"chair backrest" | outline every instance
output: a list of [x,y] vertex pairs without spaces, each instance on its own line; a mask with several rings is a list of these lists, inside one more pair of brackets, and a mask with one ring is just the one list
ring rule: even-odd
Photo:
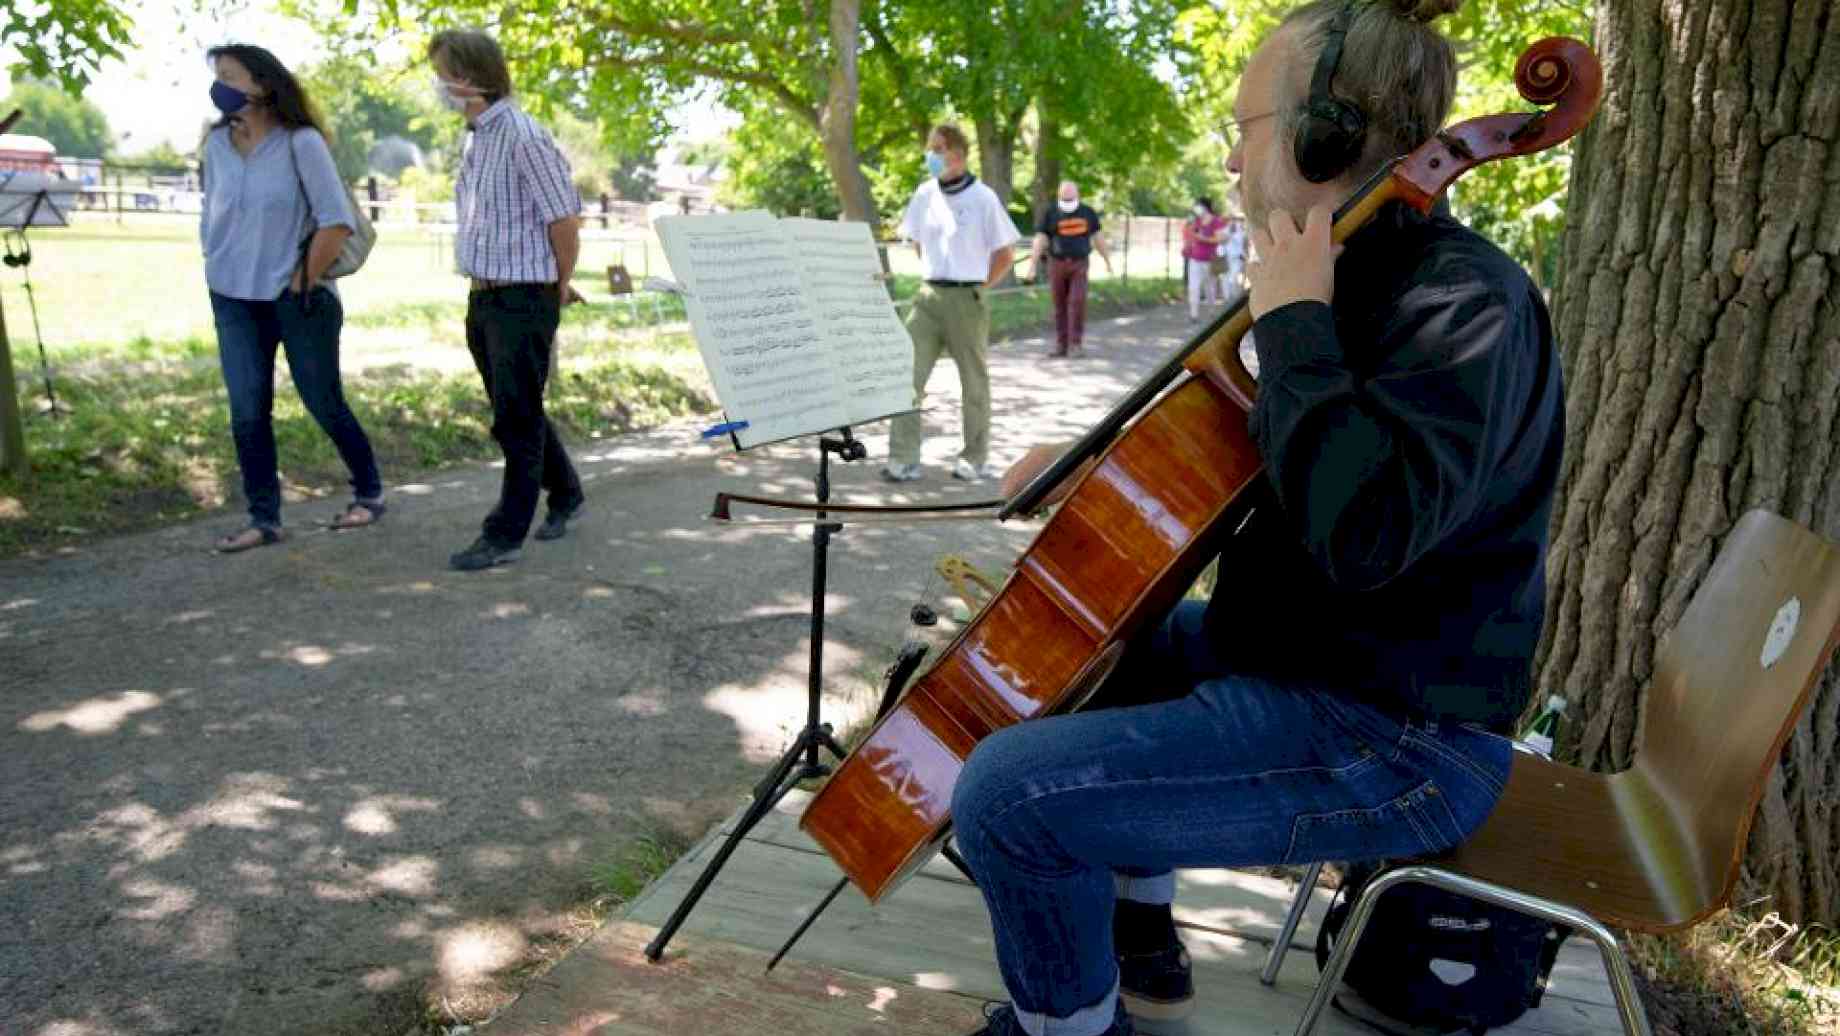
[[1782,750],[1840,638],[1840,547],[1792,522],[1764,511],[1751,511],[1737,523],[1681,619],[1660,646],[1645,708],[1643,742],[1632,769],[1644,779],[1690,844],[1696,872],[1691,880],[1715,907],[1726,903],[1735,885],[1753,813]]

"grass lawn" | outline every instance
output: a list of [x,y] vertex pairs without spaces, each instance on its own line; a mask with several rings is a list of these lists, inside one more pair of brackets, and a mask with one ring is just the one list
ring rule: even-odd
[[[108,221],[34,233],[34,290],[59,400],[73,411],[64,417],[28,416],[26,438],[31,470],[23,479],[0,476],[0,558],[49,553],[86,539],[166,525],[222,507],[241,496],[195,229],[187,221],[132,219],[122,227]],[[439,239],[385,229],[364,271],[339,285],[348,316],[340,348],[348,398],[373,441],[381,465],[392,477],[498,454],[489,434],[490,413],[463,341],[463,290]],[[669,273],[654,243],[616,240],[591,227],[578,283],[590,302],[567,310],[559,337],[559,367],[548,394],[550,412],[574,439],[610,436],[716,406],[677,296],[606,294],[603,268],[623,260],[636,276]],[[340,461],[287,382],[284,361],[279,363],[275,421],[285,494],[294,500],[345,493],[346,476]],[[0,285],[23,408],[35,415],[44,402],[31,317],[19,275],[9,270]],[[1051,326],[1046,288],[1030,286],[998,293],[993,299],[993,337],[1038,334]],[[1093,282],[1089,311],[1095,317],[1176,298],[1171,282],[1100,278]],[[911,250],[896,249],[894,295],[903,302],[921,283]]]
[[[130,216],[120,226],[110,217],[90,216],[76,226],[31,231],[34,261],[29,267],[43,339],[53,364],[112,358],[153,359],[170,343],[212,335],[212,319],[195,222],[186,216]],[[348,318],[357,327],[366,319],[403,323],[405,308],[462,302],[463,285],[452,269],[451,250],[446,237],[409,228],[384,226],[364,271],[339,283]],[[650,234],[632,227],[603,230],[590,219],[575,282],[585,293],[604,286],[607,266],[625,264],[636,281],[648,274],[669,275],[662,251]],[[1124,298],[1141,299],[1164,290],[1167,263],[1141,250],[1132,256],[1133,277],[1128,281],[1106,275],[1096,263],[1092,285],[1095,306]],[[0,278],[0,296],[18,368],[36,366],[36,338],[22,274],[9,269]],[[890,248],[897,300],[910,297],[919,284],[919,265],[911,247]],[[1012,333],[1026,322],[1016,296],[998,295],[995,333]],[[1024,292],[1039,319],[1046,319],[1045,288]],[[682,319],[681,304],[665,299],[666,315]]]

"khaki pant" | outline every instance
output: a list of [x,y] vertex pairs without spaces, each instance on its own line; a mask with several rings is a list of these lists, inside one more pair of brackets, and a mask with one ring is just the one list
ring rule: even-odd
[[[987,355],[990,321],[989,297],[983,288],[923,285],[916,297],[906,322],[914,347],[914,407],[923,407],[927,382],[942,353],[948,353],[957,365],[962,388],[963,438],[962,458],[976,467],[988,462],[990,438],[991,406]],[[920,412],[895,417],[891,431],[890,462],[898,465],[919,463],[922,432]]]

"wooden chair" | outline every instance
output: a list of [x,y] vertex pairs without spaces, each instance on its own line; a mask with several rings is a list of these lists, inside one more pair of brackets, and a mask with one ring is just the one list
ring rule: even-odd
[[[1840,547],[1779,516],[1753,510],[1737,524],[1680,621],[1660,646],[1643,714],[1642,741],[1631,768],[1615,774],[1595,773],[1516,752],[1504,796],[1477,834],[1450,854],[1394,868],[1372,882],[1355,904],[1296,1032],[1309,1036],[1334,992],[1379,896],[1392,886],[1413,882],[1440,887],[1573,928],[1598,944],[1626,1034],[1651,1036],[1625,957],[1608,926],[1655,934],[1685,930],[1726,906],[1736,883],[1753,812],[1787,739],[1840,638]],[[1308,871],[1260,977],[1272,984],[1321,868],[1317,863]]]

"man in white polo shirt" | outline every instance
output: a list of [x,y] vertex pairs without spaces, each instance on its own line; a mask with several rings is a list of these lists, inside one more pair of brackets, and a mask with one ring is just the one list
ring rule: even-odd
[[[990,315],[990,292],[1013,264],[1012,246],[1021,236],[994,193],[965,168],[969,141],[955,124],[937,125],[928,138],[926,160],[931,177],[917,189],[900,226],[901,233],[913,241],[923,262],[925,279],[906,322],[914,347],[915,408],[922,406],[929,377],[942,352],[949,353],[958,367],[962,389],[963,447],[952,475],[971,482],[1000,475],[989,463],[991,405],[987,355]],[[889,459],[881,474],[888,481],[903,482],[920,479],[921,415],[916,411],[893,419]]]

